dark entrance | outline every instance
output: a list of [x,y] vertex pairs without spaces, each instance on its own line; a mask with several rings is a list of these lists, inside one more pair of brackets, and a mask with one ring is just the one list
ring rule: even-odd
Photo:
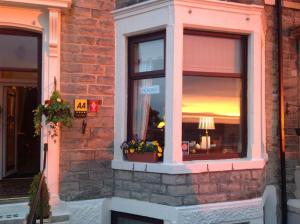
[[113,211],[111,213],[111,224],[163,224],[163,220],[156,219],[147,217],[141,216],[125,213]]
[[32,32],[9,29],[0,29],[0,123],[1,128],[0,139],[0,198],[6,198],[26,196],[28,192],[32,177],[40,171],[40,138],[34,136],[33,115],[33,111],[39,103],[41,98],[41,34]]

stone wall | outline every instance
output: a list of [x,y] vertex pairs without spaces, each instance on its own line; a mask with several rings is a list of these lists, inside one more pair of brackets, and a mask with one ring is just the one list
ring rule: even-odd
[[114,170],[114,177],[115,182],[114,189],[114,196],[134,199],[167,205],[176,206],[191,205],[218,202],[231,201],[249,199],[261,196],[264,190],[265,176],[265,170],[248,170],[238,171],[216,172],[193,174],[174,175],[128,171]]
[[76,118],[72,128],[62,130],[60,164],[60,196],[64,200],[88,199],[93,198],[108,197],[112,195],[113,183],[111,165],[113,141],[114,107],[114,22],[111,13],[115,6],[114,0],[74,0],[71,9],[65,12],[62,17],[61,82],[61,90],[63,97],[73,103],[74,98],[82,98],[102,100],[103,105],[101,105],[98,113],[89,113],[86,119],[87,125],[85,134],[82,134],[82,123],[83,119]]

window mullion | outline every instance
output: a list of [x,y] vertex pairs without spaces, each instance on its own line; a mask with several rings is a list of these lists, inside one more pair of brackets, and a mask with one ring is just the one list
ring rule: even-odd
[[167,35],[166,52],[167,57],[166,58],[166,123],[165,140],[164,163],[177,163],[182,162],[181,137],[182,133],[181,127],[182,119],[181,111],[182,93],[182,74],[183,34],[182,30],[183,30],[182,24],[177,24],[177,26],[168,26],[166,34]]

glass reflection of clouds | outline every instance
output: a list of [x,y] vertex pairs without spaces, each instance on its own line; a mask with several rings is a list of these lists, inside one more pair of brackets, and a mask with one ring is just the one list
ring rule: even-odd
[[193,114],[198,116],[208,114],[219,116],[240,117],[240,103],[241,83],[241,79],[232,78],[212,77],[188,76],[184,76],[183,83],[183,98],[182,107],[183,117],[184,119],[186,114],[192,115]]

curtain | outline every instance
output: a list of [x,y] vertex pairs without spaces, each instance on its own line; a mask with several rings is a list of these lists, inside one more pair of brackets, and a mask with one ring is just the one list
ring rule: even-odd
[[142,88],[146,88],[152,85],[152,80],[150,79],[144,79],[137,82],[139,83],[136,87],[134,93],[134,106],[133,127],[133,132],[135,136],[136,134],[138,138],[145,140],[146,138],[149,119],[151,96],[150,94],[143,94],[142,92]]
[[[141,80],[135,80],[133,99],[134,104],[133,105],[134,116],[133,117],[133,134],[138,136],[137,137],[141,139],[146,140],[147,134],[147,128],[148,128],[151,99],[151,94],[145,93],[144,88],[151,87],[152,85],[152,79],[145,79]],[[153,66],[153,59],[149,57],[146,61],[141,61],[139,67],[139,71],[151,71]]]

